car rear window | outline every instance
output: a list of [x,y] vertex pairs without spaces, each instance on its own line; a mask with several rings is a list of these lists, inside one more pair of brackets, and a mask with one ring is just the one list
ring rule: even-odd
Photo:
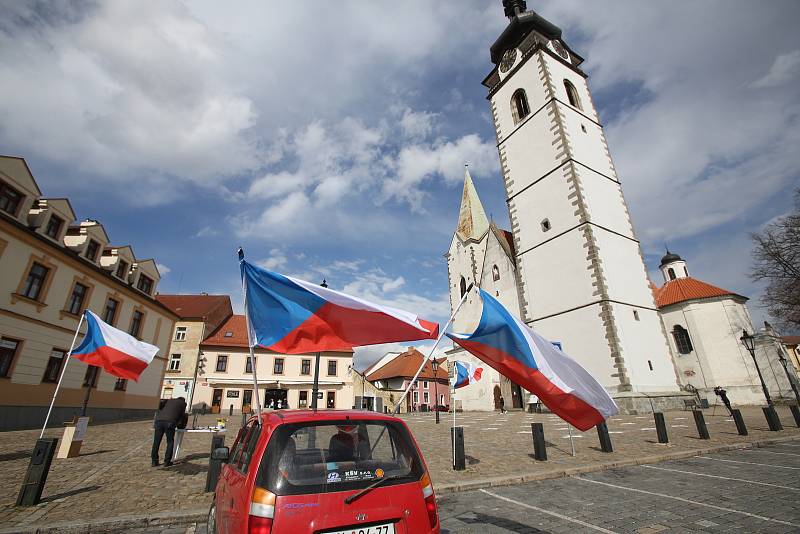
[[419,480],[423,473],[422,464],[407,430],[399,423],[379,420],[364,421],[341,420],[332,421],[286,424],[280,426],[274,431],[260,465],[257,481],[257,485],[268,489],[277,495],[292,495],[343,491],[363,488],[384,477],[397,477],[397,480],[387,481],[386,486]]

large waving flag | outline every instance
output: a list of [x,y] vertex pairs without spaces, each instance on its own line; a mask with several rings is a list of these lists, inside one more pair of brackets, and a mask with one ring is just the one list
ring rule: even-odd
[[249,318],[251,344],[284,354],[295,354],[331,350],[347,350],[358,346],[436,338],[438,334],[438,324],[423,320],[414,314],[390,307],[372,303],[365,300],[266,270],[240,259],[241,273],[246,289],[246,305]]
[[80,345],[72,351],[72,355],[85,363],[103,368],[107,372],[118,377],[138,381],[139,376],[150,363],[159,351],[158,347],[141,341],[130,335],[105,323],[93,312],[87,310],[83,313],[88,326],[87,332]]
[[481,377],[483,371],[483,367],[478,367],[471,363],[468,362],[454,361],[454,374],[452,382],[455,390],[477,382]]
[[507,311],[500,303],[481,289],[483,304],[482,315],[477,329],[471,334],[447,334],[452,340],[505,376],[534,394],[554,413],[577,428],[584,431],[602,422],[607,418],[618,413],[618,408],[606,391],[583,367]]

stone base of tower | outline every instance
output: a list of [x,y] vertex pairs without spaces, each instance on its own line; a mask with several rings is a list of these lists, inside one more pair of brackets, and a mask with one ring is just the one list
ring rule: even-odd
[[619,408],[621,414],[633,414],[633,415],[685,409],[686,403],[683,401],[697,400],[693,394],[686,392],[661,392],[655,393],[633,392],[622,392],[611,395]]

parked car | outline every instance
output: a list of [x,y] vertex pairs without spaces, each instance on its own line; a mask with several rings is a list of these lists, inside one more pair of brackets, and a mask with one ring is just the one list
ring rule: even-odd
[[213,451],[214,457],[225,460],[208,517],[208,531],[212,534],[324,533],[329,534],[395,534],[440,533],[440,528],[434,491],[427,468],[416,442],[404,422],[398,418],[373,412],[291,410],[262,413],[259,421],[253,416],[239,432],[231,449],[224,447]]

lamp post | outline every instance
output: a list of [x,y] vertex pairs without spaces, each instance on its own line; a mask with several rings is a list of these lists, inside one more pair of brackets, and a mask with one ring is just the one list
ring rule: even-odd
[[751,335],[744,329],[740,340],[750,353],[755,365],[767,403],[772,408],[773,403],[764,380],[755,355],[755,337]]
[[783,352],[780,348],[778,351],[778,357],[780,362],[783,367],[788,381],[793,391],[797,401],[798,405],[800,405],[800,394],[795,383],[792,379],[788,370],[787,365],[787,361],[783,354]]
[[434,396],[435,396],[434,401],[435,421],[436,425],[440,423],[440,417],[438,407],[438,378],[437,373],[438,363],[434,357],[431,362],[434,378],[434,387],[435,391]]

